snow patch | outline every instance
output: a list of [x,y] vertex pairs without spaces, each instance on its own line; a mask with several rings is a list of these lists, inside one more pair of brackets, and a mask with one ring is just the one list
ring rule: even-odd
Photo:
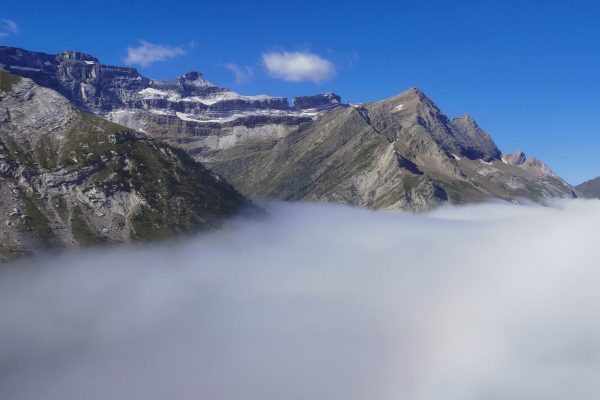
[[169,101],[175,102],[180,100],[181,96],[177,93],[172,91],[164,91],[152,88],[146,88],[138,92],[144,99],[165,99]]
[[178,112],[176,112],[176,116],[180,119],[185,121],[198,122],[202,122],[201,120],[195,119],[188,116],[189,115],[184,113]]
[[258,101],[273,99],[274,97],[266,95],[244,96],[232,91],[228,91],[206,97],[194,96],[186,97],[181,99],[181,101],[192,102],[199,102],[206,105],[212,105],[221,101],[230,100]]
[[165,115],[174,115],[171,113],[163,110],[155,109],[150,109],[149,111],[154,114]]

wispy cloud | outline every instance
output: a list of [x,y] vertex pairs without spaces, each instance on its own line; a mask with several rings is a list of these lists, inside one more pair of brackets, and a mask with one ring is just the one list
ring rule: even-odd
[[13,35],[19,32],[19,29],[18,25],[15,21],[8,19],[0,19],[0,37],[6,37],[12,35]]
[[128,65],[139,65],[143,67],[147,67],[157,62],[162,61],[184,55],[187,53],[185,49],[179,46],[175,47],[151,43],[141,40],[139,46],[135,47],[127,47],[128,54],[124,61]]
[[251,67],[236,64],[234,63],[228,63],[223,66],[233,73],[236,83],[239,84],[244,83],[250,80],[254,77],[254,72]]
[[262,61],[270,76],[275,78],[293,82],[310,81],[317,83],[330,79],[337,73],[334,64],[330,61],[316,54],[308,52],[292,52],[282,51],[280,52],[269,52],[262,55]]

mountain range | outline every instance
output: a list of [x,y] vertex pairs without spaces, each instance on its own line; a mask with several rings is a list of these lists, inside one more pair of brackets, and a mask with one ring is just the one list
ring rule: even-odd
[[[251,203],[246,198],[332,202],[378,209],[426,210],[446,202],[458,204],[496,198],[512,201],[523,199],[538,201],[548,197],[576,197],[588,187],[573,188],[540,160],[526,157],[523,152],[503,153],[469,113],[450,119],[421,90],[413,88],[386,100],[359,104],[346,104],[333,92],[289,99],[264,95],[246,96],[212,84],[198,72],[190,72],[171,80],[155,80],[143,76],[134,68],[104,65],[94,57],[74,50],[52,55],[10,47],[0,47],[1,90],[0,95],[0,133],[4,148],[2,173],[6,213],[25,207],[23,201],[15,206],[17,191],[34,200],[43,224],[30,230],[40,242],[42,230],[62,245],[78,244],[72,221],[84,221],[86,235],[100,241],[122,241],[166,234],[211,225]],[[9,228],[4,240],[28,241]],[[17,213],[3,225],[10,226]],[[23,245],[20,250],[36,247]]]

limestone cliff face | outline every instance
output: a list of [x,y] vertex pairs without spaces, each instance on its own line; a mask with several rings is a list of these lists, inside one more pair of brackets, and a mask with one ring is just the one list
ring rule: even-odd
[[[293,111],[289,105],[287,98],[262,95],[258,96],[243,96],[225,88],[219,87],[204,79],[201,73],[194,70],[172,80],[153,80],[140,75],[135,68],[105,65],[93,56],[74,51],[67,51],[54,55],[30,51],[12,47],[0,46],[0,67],[14,74],[29,78],[40,85],[54,89],[82,109],[98,114],[103,114],[119,110],[152,109],[165,112],[178,112],[195,115],[195,119],[202,120],[203,113],[213,117],[217,116],[221,113],[233,113],[247,111],[276,111]],[[339,97],[332,93],[297,99],[304,105],[298,108],[312,108],[339,103]]]
[[204,79],[201,73],[193,71],[171,80],[153,80],[140,75],[136,69],[102,64],[94,57],[80,52],[68,51],[53,55],[0,46],[0,67],[14,74],[29,78],[42,86],[56,90],[81,109],[134,129],[139,130],[178,146],[182,146],[192,154],[220,149],[247,137],[265,137],[278,138],[323,113],[340,105],[340,97],[332,93],[294,98],[294,106],[290,106],[287,98],[263,95],[245,96],[215,85]]
[[81,111],[54,90],[38,86],[33,81],[0,71],[0,257],[4,258],[45,248],[151,239],[218,226],[221,220],[251,205],[229,184],[194,161],[182,151],[140,133]]

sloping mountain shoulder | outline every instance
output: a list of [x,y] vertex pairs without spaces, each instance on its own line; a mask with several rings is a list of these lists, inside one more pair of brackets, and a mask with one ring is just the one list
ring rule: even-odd
[[600,199],[600,177],[587,181],[577,186],[576,187],[579,192],[584,196],[582,197]]
[[183,151],[152,139],[140,133],[81,111],[55,91],[38,86],[31,80],[0,71],[0,251],[4,257],[33,251],[42,248],[154,239],[218,226],[224,218],[235,214],[251,204],[228,183],[192,159]]

